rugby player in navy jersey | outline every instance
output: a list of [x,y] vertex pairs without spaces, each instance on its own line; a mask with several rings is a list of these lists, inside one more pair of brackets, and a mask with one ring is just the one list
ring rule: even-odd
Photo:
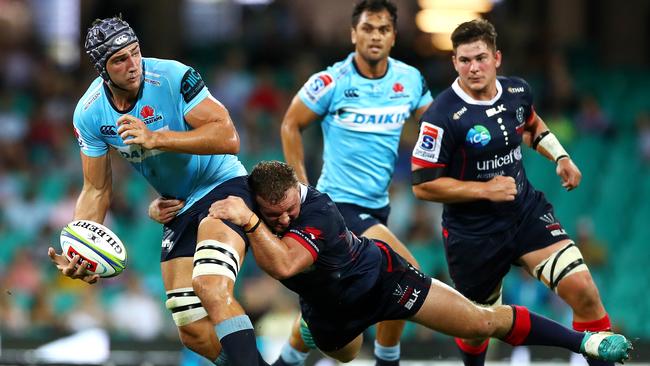
[[[355,234],[382,239],[418,268],[417,262],[405,246],[387,227],[390,208],[388,191],[395,167],[402,129],[412,116],[417,120],[431,103],[432,98],[423,77],[417,69],[389,56],[396,39],[397,7],[388,0],[365,0],[357,2],[352,12],[351,35],[354,51],[341,61],[311,76],[293,99],[282,121],[281,134],[285,159],[296,171],[301,182],[308,184],[301,131],[311,124],[319,123],[323,131],[323,166],[316,188],[332,197],[348,226]],[[374,352],[377,366],[398,366],[400,357],[400,339],[405,322],[392,321],[377,324]],[[303,363],[309,349],[304,342],[304,324],[302,336],[297,322],[276,366],[297,366]]]
[[[213,201],[235,194],[253,205],[246,179],[246,171],[235,155],[239,150],[238,134],[225,107],[212,97],[197,71],[177,61],[142,57],[137,36],[131,27],[118,16],[94,21],[86,36],[85,49],[99,75],[93,81],[75,109],[73,122],[81,153],[84,183],[75,207],[74,220],[84,219],[102,223],[110,205],[112,186],[110,149],[117,150],[161,195],[174,198],[164,207],[174,216],[165,223],[161,253],[161,271],[168,298],[166,304],[177,326],[183,344],[219,365],[251,366],[264,363],[257,350],[252,324],[233,295],[234,283],[245,254],[247,239],[240,227],[228,222],[208,217],[208,208]],[[48,253],[52,261],[64,275],[91,283],[98,281],[98,276],[87,273],[79,255],[69,261],[64,253],[58,254],[50,247]]]
[[328,196],[299,182],[294,171],[289,165],[279,162],[261,162],[255,166],[249,177],[259,216],[251,210],[240,197],[232,196],[214,203],[210,207],[210,216],[238,224],[247,233],[256,262],[265,271],[299,295],[302,314],[316,346],[324,353],[342,362],[349,362],[357,356],[362,343],[362,332],[368,327],[380,321],[392,319],[407,319],[449,335],[470,339],[496,337],[510,344],[531,344],[561,347],[593,357],[620,362],[626,359],[631,345],[624,336],[607,333],[577,332],[529,311],[525,307],[501,305],[490,308],[476,305],[450,287],[421,273],[383,241],[355,236],[347,227],[336,205]]
[[[451,35],[454,53],[452,59],[458,77],[449,88],[442,92],[421,118],[420,135],[412,154],[413,191],[419,199],[444,203],[443,232],[449,270],[456,289],[470,300],[486,305],[500,305],[502,280],[513,264],[521,266],[555,292],[573,309],[573,328],[578,331],[609,331],[611,326],[597,289],[579,250],[556,219],[552,207],[541,192],[535,190],[527,179],[522,162],[521,143],[525,143],[556,164],[556,171],[567,191],[576,188],[581,181],[581,173],[562,146],[535,111],[530,87],[524,80],[512,77],[496,77],[503,55],[496,49],[496,30],[487,20],[476,20],[459,25]],[[461,337],[456,339],[466,366],[484,365],[488,341],[485,337]],[[590,365],[612,365],[603,361],[588,360]]]

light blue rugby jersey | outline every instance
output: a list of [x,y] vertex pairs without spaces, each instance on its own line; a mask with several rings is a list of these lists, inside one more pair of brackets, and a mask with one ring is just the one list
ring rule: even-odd
[[373,209],[384,207],[389,203],[388,190],[394,169],[401,132],[404,124],[413,111],[430,103],[433,99],[419,70],[389,57],[387,74],[378,79],[367,79],[359,73],[353,61],[353,52],[346,59],[329,67],[325,71],[314,74],[299,91],[299,96],[303,103],[322,118],[321,126],[324,134],[323,168],[316,189],[327,193],[336,202],[351,203]]
[[121,115],[127,113],[143,120],[150,130],[162,130],[187,131],[193,128],[184,121],[184,116],[210,94],[201,77],[194,69],[175,61],[150,58],[143,58],[144,78],[137,102],[130,110],[121,112],[116,109],[108,95],[109,91],[100,77],[95,79],[77,105],[73,117],[75,132],[82,152],[87,156],[96,157],[106,154],[110,147],[115,148],[161,195],[185,200],[186,204],[181,213],[189,208],[198,200],[218,185],[232,178],[245,175],[246,171],[235,155],[197,155],[144,149],[138,145],[126,145],[118,134],[116,122]]

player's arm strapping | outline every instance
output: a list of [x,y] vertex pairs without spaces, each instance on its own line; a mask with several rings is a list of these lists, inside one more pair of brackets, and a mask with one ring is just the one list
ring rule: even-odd
[[524,139],[528,144],[531,147],[547,158],[557,163],[561,159],[570,158],[569,155],[563,147],[557,138],[548,128],[542,119],[533,111],[531,117],[524,127]]

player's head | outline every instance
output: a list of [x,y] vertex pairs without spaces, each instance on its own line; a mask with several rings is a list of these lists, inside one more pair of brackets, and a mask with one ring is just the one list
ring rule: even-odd
[[454,54],[452,59],[456,70],[463,85],[473,91],[479,93],[491,87],[496,79],[496,71],[501,62],[501,53],[497,49],[496,41],[497,35],[495,28],[491,23],[483,19],[478,19],[460,24],[453,32],[451,36]]
[[142,67],[138,39],[132,28],[119,16],[110,18],[96,19],[88,30],[85,42],[85,50],[98,73],[107,83],[115,85],[122,89],[130,90],[134,88],[139,88],[141,81]]
[[295,172],[292,167],[285,163],[274,161],[264,161],[257,164],[250,173],[249,180],[249,184],[255,195],[257,205],[262,218],[265,222],[274,232],[279,233],[285,232],[291,221],[297,218],[300,212],[301,198],[298,182]]
[[362,0],[355,5],[352,15],[352,21],[351,36],[352,42],[355,46],[355,50],[367,63],[374,64],[387,58],[391,50],[395,43],[396,34],[397,12],[396,6],[388,0]]

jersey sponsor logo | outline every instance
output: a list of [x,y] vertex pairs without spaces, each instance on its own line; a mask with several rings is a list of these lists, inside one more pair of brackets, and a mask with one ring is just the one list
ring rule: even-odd
[[522,159],[522,155],[520,145],[515,148],[510,150],[506,155],[500,156],[496,155],[493,159],[478,161],[477,160],[476,167],[478,171],[485,171],[498,169],[504,166],[512,164]]
[[159,86],[162,84],[159,81],[148,78],[146,78],[144,79],[145,83],[151,84],[155,86]]
[[486,110],[486,113],[488,117],[491,117],[507,110],[504,104],[501,104],[497,106]]
[[142,118],[145,124],[148,124],[159,121],[163,118],[161,114],[155,115],[155,111],[154,108],[148,105],[144,105],[140,110],[140,115]]
[[468,132],[466,136],[466,143],[471,146],[476,147],[482,147],[487,145],[491,141],[491,136],[488,129],[481,125],[474,125]]
[[100,127],[100,133],[105,136],[115,136],[117,135],[117,131],[115,126],[113,125],[103,125],[101,126]]
[[467,111],[467,107],[463,106],[463,107],[452,115],[453,120],[459,120],[462,115]]
[[401,129],[406,120],[410,117],[410,106],[407,104],[397,106],[373,108],[342,108],[336,111],[334,118],[334,122],[339,124],[345,128],[368,132],[376,132],[390,130]]
[[404,85],[398,82],[396,82],[395,84],[394,82],[392,89],[394,93],[394,94],[389,97],[391,99],[403,98],[407,98],[411,95],[405,92],[405,90]]
[[420,129],[419,137],[412,154],[412,157],[431,163],[437,163],[440,152],[444,133],[444,129],[428,122],[422,122]]
[[314,227],[307,227],[303,228],[304,232],[308,234],[309,238],[313,241],[319,239],[317,240],[322,240],[323,238],[322,231]]
[[306,87],[306,91],[308,96],[312,101],[316,101],[320,95],[325,93],[325,91],[330,89],[334,84],[333,79],[330,75],[326,73],[321,74],[316,76],[311,79]]
[[394,84],[392,88],[395,93],[400,93],[404,91],[404,86],[400,83],[398,82],[394,83]]
[[98,90],[96,93],[92,95],[89,99],[84,105],[83,109],[84,111],[88,109],[99,97],[101,93]]
[[508,92],[513,94],[516,93],[523,93],[525,91],[524,88],[525,87],[508,87],[507,90]]
[[148,158],[154,156],[164,153],[159,150],[151,150],[145,149],[140,146],[126,145],[128,146],[113,146],[118,152],[122,157],[131,163],[141,163]]
[[344,91],[344,96],[347,98],[358,98],[359,96],[359,92],[357,88],[349,88]]
[[201,77],[199,73],[190,67],[184,75],[181,81],[181,93],[186,103],[189,103],[192,99],[198,95],[201,90],[205,87],[205,84]]

